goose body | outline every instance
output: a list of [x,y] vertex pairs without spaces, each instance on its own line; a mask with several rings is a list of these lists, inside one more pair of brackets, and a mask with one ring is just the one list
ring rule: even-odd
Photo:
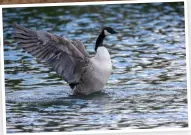
[[107,35],[116,33],[112,28],[108,27],[104,28],[98,37],[96,42],[95,49],[96,53],[94,57],[90,57],[89,53],[86,51],[84,46],[81,41],[77,40],[69,40],[64,37],[54,35],[47,32],[34,31],[20,26],[18,24],[14,24],[15,31],[14,36],[17,40],[20,47],[37,58],[49,64],[56,72],[60,76],[69,84],[72,89],[74,94],[81,94],[86,95],[103,90],[103,89],[110,77],[112,70],[112,65],[110,55],[108,51],[103,44],[103,40]]
[[74,89],[74,93],[82,93],[88,95],[88,94],[96,92],[102,90],[105,85],[107,82],[111,74],[112,69],[112,65],[110,57],[108,50],[104,47],[99,47],[95,56],[91,58],[89,64],[86,69],[82,76],[81,81],[80,79],[79,85],[78,83]]

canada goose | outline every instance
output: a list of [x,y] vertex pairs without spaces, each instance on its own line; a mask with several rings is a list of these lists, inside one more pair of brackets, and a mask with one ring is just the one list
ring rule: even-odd
[[91,93],[97,92],[102,90],[104,86],[107,82],[111,74],[112,69],[112,65],[110,55],[107,49],[104,47],[103,42],[104,38],[108,35],[118,33],[110,27],[105,27],[101,32],[98,37],[95,45],[95,49],[96,53],[94,57],[90,57],[89,53],[86,51],[84,46],[82,42],[78,40],[70,40],[64,37],[58,36],[47,32],[37,31],[32,30],[22,27],[15,23],[13,25],[14,29],[15,27],[15,32],[13,36],[17,39],[19,46],[27,52],[36,57],[37,59],[42,60],[49,64],[56,72],[60,76],[69,84],[74,94],[80,94],[87,95]]

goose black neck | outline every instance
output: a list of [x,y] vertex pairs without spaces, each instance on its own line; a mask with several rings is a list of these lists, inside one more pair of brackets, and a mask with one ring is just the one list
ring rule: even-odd
[[103,41],[105,37],[103,30],[98,37],[96,42],[95,49],[96,53],[98,48],[99,47],[103,46]]

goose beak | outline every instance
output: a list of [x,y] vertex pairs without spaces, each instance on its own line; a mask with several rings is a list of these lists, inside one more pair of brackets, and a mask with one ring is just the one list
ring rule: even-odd
[[118,32],[113,30],[111,33],[112,34],[117,34]]

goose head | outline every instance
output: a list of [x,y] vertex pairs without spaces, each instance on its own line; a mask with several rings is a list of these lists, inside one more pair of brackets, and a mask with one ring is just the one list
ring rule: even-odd
[[105,27],[102,31],[103,31],[105,36],[107,36],[111,34],[116,34],[117,33],[113,28],[109,27]]
[[109,27],[104,27],[106,28],[103,28],[97,39],[95,47],[95,51],[97,51],[97,48],[103,46],[103,41],[105,37],[112,34],[116,34],[117,33],[113,28]]

